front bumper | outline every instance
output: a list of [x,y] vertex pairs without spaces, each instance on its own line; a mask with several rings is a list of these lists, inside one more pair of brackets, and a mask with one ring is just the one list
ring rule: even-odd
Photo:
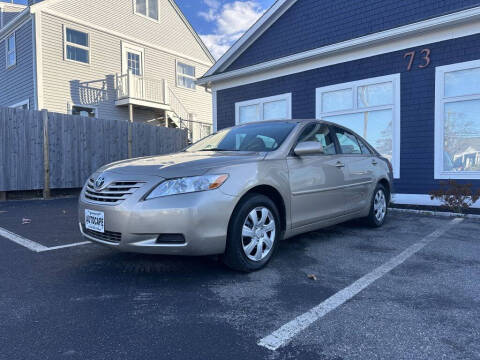
[[[171,196],[143,201],[143,196],[158,183],[159,179],[151,179],[140,189],[118,205],[99,204],[86,199],[83,190],[79,202],[79,220],[80,230],[85,238],[104,245],[121,251],[154,254],[179,255],[207,255],[220,254],[225,251],[228,224],[236,203],[236,197],[224,194],[220,189],[209,191]],[[105,220],[105,234],[95,233],[85,231],[85,209],[104,212]],[[182,235],[185,241],[181,243],[157,243],[158,235],[177,234]],[[106,240],[106,234],[115,234],[115,241]]]

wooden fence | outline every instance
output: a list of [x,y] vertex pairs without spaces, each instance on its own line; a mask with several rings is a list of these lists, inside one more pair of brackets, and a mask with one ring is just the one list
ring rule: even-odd
[[131,137],[131,152],[132,157],[166,154],[178,151],[187,146],[187,134],[184,130],[164,128],[141,123],[130,123],[126,121],[105,120],[54,113],[5,108],[0,108],[0,192],[33,190],[78,188],[82,187],[88,176],[103,165],[129,157],[129,138]]

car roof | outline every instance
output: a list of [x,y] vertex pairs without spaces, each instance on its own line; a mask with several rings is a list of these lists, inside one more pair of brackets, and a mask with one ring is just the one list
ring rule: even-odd
[[338,124],[320,119],[274,119],[272,120],[266,120],[250,122],[242,124],[236,125],[237,126],[245,126],[253,124],[275,123],[289,123],[302,124],[312,122],[318,122],[343,128],[348,129]]
[[237,126],[241,126],[253,124],[275,123],[302,123],[316,121],[328,123],[324,121],[317,119],[271,119],[273,120],[268,120],[254,121],[236,125]]

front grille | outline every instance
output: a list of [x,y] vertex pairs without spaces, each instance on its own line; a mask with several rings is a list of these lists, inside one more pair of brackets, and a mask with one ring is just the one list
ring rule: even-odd
[[96,239],[107,242],[116,243],[118,243],[117,244],[121,242],[121,233],[106,231],[103,233],[95,231],[88,229],[86,229],[85,225],[82,225],[83,230],[84,234],[85,234]]
[[129,196],[139,189],[143,184],[143,182],[128,181],[124,181],[114,182],[110,184],[105,188],[101,190],[95,190],[94,179],[90,178],[87,183],[85,193],[85,197],[89,200],[103,203],[116,204],[124,200]]

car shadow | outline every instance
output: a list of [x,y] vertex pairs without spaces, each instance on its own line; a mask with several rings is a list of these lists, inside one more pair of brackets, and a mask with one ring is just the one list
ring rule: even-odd
[[[243,277],[245,273],[232,270],[223,264],[220,256],[203,256],[199,257],[187,256],[155,255],[131,253],[123,253],[104,248],[96,244],[102,251],[93,258],[88,258],[83,265],[88,268],[87,273],[100,273],[104,276],[133,275],[146,277],[153,275],[158,278],[170,276],[189,278],[206,278],[213,277],[220,278]],[[275,269],[283,272],[282,268],[291,264],[293,269],[299,263],[305,265],[313,260],[308,257],[308,249],[313,244],[320,245],[337,241],[339,237],[343,236],[352,229],[364,230],[370,228],[360,221],[354,220],[345,223],[302,234],[296,236],[281,242],[274,257],[266,268]]]

